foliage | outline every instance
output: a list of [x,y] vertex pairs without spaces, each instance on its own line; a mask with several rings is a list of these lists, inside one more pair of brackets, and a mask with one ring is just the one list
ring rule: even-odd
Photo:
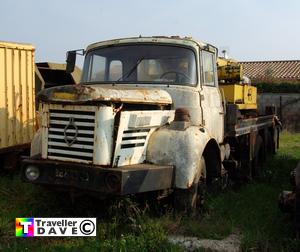
[[300,93],[300,82],[294,82],[296,83],[290,82],[284,82],[280,83],[274,82],[253,82],[253,86],[254,84],[257,88],[258,93]]

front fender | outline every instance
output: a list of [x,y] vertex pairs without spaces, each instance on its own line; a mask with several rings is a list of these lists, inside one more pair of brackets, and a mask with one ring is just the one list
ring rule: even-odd
[[206,145],[211,138],[208,134],[207,130],[201,127],[193,126],[189,127],[184,130],[175,130],[170,128],[170,126],[164,126],[153,133],[149,140],[147,149],[146,158],[148,162],[161,165],[171,165],[175,166],[175,187],[183,189],[189,188],[193,183],[202,154]]

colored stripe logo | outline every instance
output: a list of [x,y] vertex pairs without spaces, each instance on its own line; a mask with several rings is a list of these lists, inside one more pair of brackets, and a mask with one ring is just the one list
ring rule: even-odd
[[34,218],[16,218],[16,236],[19,237],[30,237],[34,236]]

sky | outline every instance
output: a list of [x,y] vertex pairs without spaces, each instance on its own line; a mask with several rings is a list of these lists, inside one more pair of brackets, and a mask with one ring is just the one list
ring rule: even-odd
[[99,41],[123,37],[160,35],[169,36],[174,35],[189,36],[216,46],[221,50],[226,48],[230,57],[242,61],[277,60],[300,60],[300,0],[294,0],[161,0],[111,0],[107,1],[101,0],[50,0],[46,1],[32,0],[1,0],[0,31],[0,40],[5,41],[24,42],[33,44],[36,49],[36,62],[48,61],[61,63],[65,62],[66,51],[76,49],[85,48],[91,43]]

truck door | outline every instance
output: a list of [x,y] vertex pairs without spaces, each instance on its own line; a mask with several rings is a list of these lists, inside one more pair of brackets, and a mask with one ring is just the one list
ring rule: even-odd
[[203,113],[203,124],[208,130],[211,136],[215,138],[219,143],[223,141],[224,129],[224,111],[222,103],[222,97],[220,91],[218,87],[217,75],[216,58],[215,53],[210,52],[206,51],[201,51],[200,62],[201,60],[202,76],[202,90],[200,91],[201,97],[201,105]]

